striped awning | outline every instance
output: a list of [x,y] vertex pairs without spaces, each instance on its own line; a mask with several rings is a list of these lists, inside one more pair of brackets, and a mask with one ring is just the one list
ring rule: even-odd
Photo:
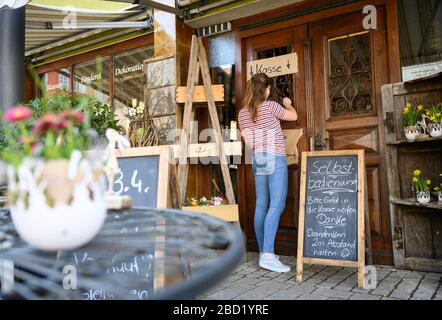
[[117,21],[137,21],[144,18],[145,21],[147,14],[144,8],[119,2],[101,1],[90,1],[78,0],[74,1],[52,0],[34,0],[26,6],[25,56],[29,56],[57,46],[58,46],[105,31],[102,29],[83,30],[77,29],[46,29],[45,26],[65,23],[72,26],[72,22],[85,23],[112,22]]

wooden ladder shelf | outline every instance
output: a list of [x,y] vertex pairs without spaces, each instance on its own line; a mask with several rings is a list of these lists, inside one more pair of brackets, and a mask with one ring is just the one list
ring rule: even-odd
[[199,78],[199,73],[201,72],[204,84],[205,95],[207,99],[208,108],[212,127],[215,132],[215,141],[226,191],[226,198],[230,205],[235,204],[235,198],[228,165],[227,157],[222,135],[217,111],[215,101],[214,91],[211,80],[206,52],[203,46],[201,39],[193,35],[192,40],[188,76],[181,136],[180,137],[180,153],[177,178],[179,195],[178,196],[181,206],[186,196],[189,164],[188,162],[189,138],[190,126],[192,118],[194,106],[193,105],[195,96],[201,96],[202,94],[195,95],[196,86]]

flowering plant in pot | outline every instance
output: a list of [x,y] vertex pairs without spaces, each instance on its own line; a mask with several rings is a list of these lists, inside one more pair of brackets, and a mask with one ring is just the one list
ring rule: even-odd
[[430,135],[433,137],[441,137],[442,135],[442,103],[441,103],[433,105],[430,109],[426,110],[426,114],[429,118],[430,122],[429,130],[430,128]]
[[421,170],[418,169],[414,171],[412,180],[413,184],[413,188],[416,193],[416,197],[418,202],[421,203],[429,203],[431,199],[430,190],[431,180],[427,178],[423,178],[421,174]]
[[412,103],[407,103],[403,110],[402,114],[404,123],[404,130],[405,136],[408,140],[413,141],[422,133],[418,125],[418,122],[421,117],[424,107],[420,105],[416,107],[411,104]]
[[142,147],[153,146],[158,145],[159,141],[158,133],[157,132],[153,121],[150,117],[146,109],[145,103],[136,99],[132,99],[132,105],[127,107],[123,109],[123,114],[130,120],[128,132],[128,137],[132,146],[135,147]]
[[44,250],[68,250],[84,245],[98,233],[106,217],[103,165],[99,152],[93,150],[94,133],[84,115],[80,110],[67,109],[59,113],[47,112],[36,116],[29,107],[18,106],[7,111],[2,126],[4,134],[4,144],[1,150],[1,157],[7,163],[8,189],[8,199],[12,219],[19,235],[32,246]]
[[[442,181],[439,185],[434,188],[434,189],[437,194],[439,204],[440,203],[442,203]],[[441,174],[440,172],[439,177],[442,177],[442,173]]]
[[198,199],[197,197],[191,197],[186,199],[186,206],[220,206],[225,204],[225,199],[219,196],[215,196],[209,199],[205,198],[207,197],[202,197]]

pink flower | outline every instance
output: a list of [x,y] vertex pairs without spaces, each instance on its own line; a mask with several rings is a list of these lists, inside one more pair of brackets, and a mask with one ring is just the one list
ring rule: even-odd
[[51,129],[55,132],[58,132],[59,126],[59,118],[53,113],[46,113],[42,118],[38,119],[35,123],[32,131],[34,135],[40,135],[45,133],[49,130]]
[[73,122],[75,124],[81,124],[84,120],[84,114],[81,112],[77,110],[75,110],[71,109],[73,110],[68,110],[64,111],[60,114],[60,118],[63,120],[65,120]]
[[21,122],[26,120],[32,117],[32,112],[30,108],[19,106],[17,106],[12,108],[7,111],[4,117],[7,122],[12,123]]

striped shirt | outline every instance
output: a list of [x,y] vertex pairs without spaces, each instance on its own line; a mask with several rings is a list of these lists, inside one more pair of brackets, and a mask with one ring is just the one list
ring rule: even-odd
[[284,139],[280,121],[284,116],[285,112],[285,108],[278,103],[273,101],[265,101],[258,109],[256,122],[253,122],[251,115],[247,107],[243,107],[239,112],[238,119],[238,124],[242,135],[246,144],[252,148],[253,152],[266,152],[278,155],[286,156],[286,151]]

